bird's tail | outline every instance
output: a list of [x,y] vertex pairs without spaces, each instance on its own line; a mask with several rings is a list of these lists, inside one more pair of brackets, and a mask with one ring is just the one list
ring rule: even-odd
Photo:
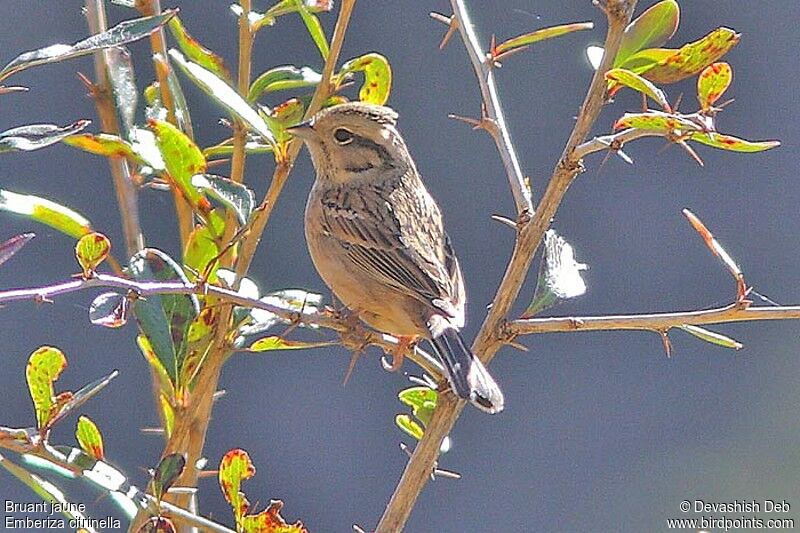
[[457,329],[453,327],[445,327],[430,342],[447,371],[449,381],[455,394],[462,399],[467,400],[480,409],[491,414],[497,413],[503,410],[504,404],[503,393],[484,365],[476,358],[465,344]]

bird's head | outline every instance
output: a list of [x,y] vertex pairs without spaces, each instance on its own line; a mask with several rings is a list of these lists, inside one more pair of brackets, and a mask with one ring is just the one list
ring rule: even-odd
[[397,113],[392,108],[358,102],[335,105],[324,109],[306,121],[288,129],[291,134],[303,140],[308,147],[319,179],[343,182],[358,179],[369,179],[380,176],[395,169],[405,170],[411,163],[406,146],[396,127]]

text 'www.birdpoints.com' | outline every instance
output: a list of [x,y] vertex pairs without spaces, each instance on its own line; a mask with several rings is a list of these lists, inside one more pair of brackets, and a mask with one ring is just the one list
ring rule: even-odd
[[678,530],[683,529],[702,532],[719,531],[773,529],[794,529],[795,519],[787,515],[791,510],[791,504],[785,500],[736,500],[724,502],[715,502],[699,499],[687,500],[681,501],[678,507],[680,511],[684,516],[671,518],[667,518],[667,528]]

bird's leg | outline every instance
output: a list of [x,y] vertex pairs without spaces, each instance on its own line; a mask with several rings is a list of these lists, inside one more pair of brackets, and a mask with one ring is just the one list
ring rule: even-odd
[[396,372],[401,368],[406,352],[416,341],[416,337],[412,336],[400,336],[398,339],[398,343],[394,350],[389,354],[391,357],[391,363],[389,363],[385,357],[381,360],[383,368],[387,371],[392,372]]

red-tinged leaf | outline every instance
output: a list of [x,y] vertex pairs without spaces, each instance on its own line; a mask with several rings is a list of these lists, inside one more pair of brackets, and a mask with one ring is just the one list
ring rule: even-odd
[[78,420],[76,432],[76,437],[81,448],[89,455],[98,460],[104,460],[104,448],[102,436],[96,425],[92,420],[85,416],[81,416]]
[[706,342],[727,348],[738,350],[742,349],[743,345],[739,342],[731,338],[716,332],[697,326],[686,324],[679,326],[680,329]]
[[26,244],[35,237],[35,233],[24,233],[10,238],[2,243],[0,243],[0,266],[14,255]]
[[[187,277],[191,280],[195,280],[203,276],[206,272],[210,263],[218,257],[220,251],[217,245],[217,241],[208,226],[198,224],[190,234],[183,256],[183,262]],[[216,278],[216,267],[209,274],[208,281],[213,282]]]
[[29,391],[34,405],[38,428],[42,430],[47,428],[58,407],[53,385],[67,365],[67,360],[63,353],[56,348],[48,346],[42,346],[31,354],[26,369],[26,375]]
[[138,530],[137,533],[176,533],[177,530],[173,522],[170,518],[163,516],[154,516],[147,519]]
[[679,24],[680,16],[680,9],[678,3],[674,0],[664,0],[655,4],[631,22],[625,30],[615,62],[613,66],[621,66],[630,56],[643,49],[663,46],[674,34]]
[[495,46],[494,50],[492,51],[495,58],[505,53],[520,47],[528,46],[537,42],[557,37],[577,31],[594,29],[593,22],[583,22],[581,23],[573,23],[560,25],[544,28],[509,39]]
[[664,92],[649,81],[633,72],[620,68],[616,68],[608,71],[605,76],[608,81],[628,87],[649,97],[655,101],[664,109],[670,113],[671,108]]
[[309,532],[299,520],[293,524],[289,524],[280,516],[280,511],[283,506],[283,502],[279,500],[272,500],[267,508],[258,514],[252,515],[248,515],[243,518],[241,526],[244,533],[307,533]]
[[91,36],[72,45],[58,44],[20,54],[0,71],[0,81],[13,74],[34,66],[56,62],[92,53],[97,50],[125,45],[147,36],[158,29],[176,14],[177,10],[165,10],[162,14],[124,21],[104,32]]
[[234,449],[229,451],[223,456],[219,468],[218,478],[223,495],[231,506],[235,516],[237,527],[241,526],[243,517],[248,511],[250,504],[241,489],[241,481],[252,478],[255,474],[255,468],[247,452],[241,449]]
[[158,465],[154,470],[152,479],[153,495],[157,500],[161,500],[163,496],[178,479],[184,470],[186,463],[186,457],[181,453],[173,453],[162,458]]
[[63,139],[63,143],[68,145],[93,154],[108,157],[122,157],[143,165],[148,163],[136,153],[136,152],[131,144],[118,136],[104,133],[96,134],[87,133],[83,134],[71,135]]
[[729,64],[725,62],[718,62],[710,65],[703,70],[699,76],[697,84],[698,99],[701,105],[702,111],[709,111],[713,104],[718,100],[731,84],[733,75],[732,70]]
[[316,342],[310,342],[290,340],[284,339],[278,336],[268,336],[255,341],[246,349],[251,352],[261,352],[279,350],[285,350],[304,349],[322,347],[335,345],[337,343],[328,341]]
[[202,212],[208,212],[211,206],[207,198],[192,185],[191,180],[194,175],[205,173],[207,166],[203,153],[190,138],[176,127],[168,122],[155,119],[148,120],[148,125],[155,135],[157,145],[164,161],[166,169],[174,184],[194,207]]
[[62,127],[51,124],[33,124],[14,128],[0,133],[0,153],[19,151],[34,151],[58,143],[66,138],[79,132],[87,127],[92,122],[88,120],[80,120]]
[[683,209],[683,213],[693,227],[703,239],[707,247],[711,250],[714,255],[718,257],[731,274],[737,285],[737,294],[742,300],[746,292],[746,285],[743,273],[738,265],[717,240],[711,232],[701,220],[693,213],[688,209]]
[[360,57],[349,60],[343,65],[339,74],[340,81],[345,74],[356,72],[364,72],[365,80],[359,92],[359,97],[360,101],[381,105],[385,104],[388,99],[391,90],[392,74],[391,68],[387,59],[382,55],[375,53],[369,53]]
[[[292,98],[269,110],[262,107],[262,117],[269,126],[281,148],[284,148],[285,143],[293,137],[286,131],[286,128],[296,125],[303,119],[305,108],[303,101],[297,98]],[[283,150],[279,150],[280,155],[284,155]]]
[[714,30],[699,40],[685,45],[671,55],[662,59],[654,66],[641,74],[648,79],[656,83],[674,83],[698,73],[707,66],[713,63],[733,48],[738,42],[741,35],[728,28],[722,27]]
[[99,295],[92,301],[89,310],[89,319],[92,324],[109,328],[118,328],[123,326],[127,323],[128,311],[128,298],[124,295],[114,292],[107,292]]
[[732,136],[714,132],[696,132],[691,134],[690,139],[712,147],[730,151],[746,153],[753,153],[768,150],[780,146],[780,141],[749,141]]
[[177,42],[180,49],[187,58],[214,73],[219,77],[227,80],[231,80],[231,74],[224,64],[222,57],[202,45],[192,36],[188,33],[179,17],[175,16],[169,21],[168,25],[171,32]]
[[625,128],[632,128],[662,132],[670,135],[681,134],[692,132],[701,131],[701,127],[697,124],[689,120],[674,114],[655,111],[650,111],[645,113],[627,113],[615,122],[613,128],[617,130]]
[[111,247],[111,242],[103,233],[93,232],[81,237],[76,244],[75,249],[75,255],[78,262],[83,270],[83,277],[87,279],[94,276],[96,268],[108,257]]

